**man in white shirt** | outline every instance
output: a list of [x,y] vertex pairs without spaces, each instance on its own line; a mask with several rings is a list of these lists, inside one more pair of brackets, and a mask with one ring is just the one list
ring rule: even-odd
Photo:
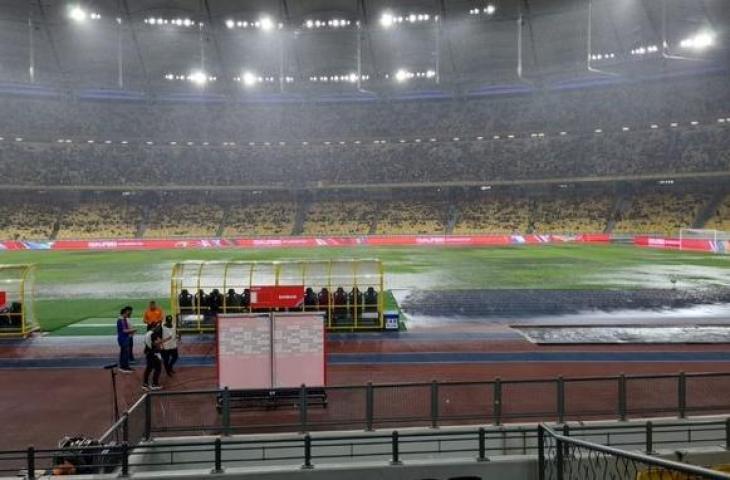
[[175,374],[174,366],[178,359],[178,346],[179,336],[174,325],[172,316],[168,314],[162,327],[162,340],[163,338],[162,349],[163,365],[168,376],[171,376]]

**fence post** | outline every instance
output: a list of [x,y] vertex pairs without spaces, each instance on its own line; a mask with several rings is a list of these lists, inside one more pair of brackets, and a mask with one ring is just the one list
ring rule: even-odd
[[486,455],[486,431],[484,427],[480,427],[478,431],[478,454],[477,461],[482,462],[489,461]]
[[27,448],[27,475],[29,480],[35,479],[35,450],[32,445]]
[[544,436],[545,434],[543,425],[539,423],[537,432],[538,450],[538,480],[545,480],[545,443]]
[[559,424],[562,424],[564,422],[565,412],[565,388],[564,380],[562,376],[558,376],[556,385],[557,391],[557,419]]
[[220,436],[214,440],[214,467],[211,473],[218,474],[223,472],[222,463],[222,442]]
[[368,382],[366,388],[366,431],[373,431],[373,425],[374,421],[373,417],[374,411],[374,388],[372,382]]
[[653,423],[650,421],[646,421],[645,442],[645,448],[646,454],[650,455],[654,453],[653,448]]
[[149,441],[151,437],[152,417],[152,393],[145,393],[145,416],[144,439]]
[[299,401],[299,406],[300,428],[300,432],[305,433],[307,430],[307,402],[308,404],[307,389],[304,383],[300,386]]
[[[569,437],[570,435],[570,429],[569,425],[565,424],[563,426],[563,433],[562,433],[564,437]],[[564,446],[565,450],[564,452],[564,456],[568,457],[569,455],[569,444],[565,442]]]
[[725,448],[726,450],[730,450],[730,417],[727,417],[725,423]]
[[301,468],[304,469],[312,469],[313,465],[311,459],[311,437],[309,433],[304,436],[304,462]]
[[121,447],[121,477],[129,477],[129,447],[127,442],[122,442]]
[[436,380],[433,380],[431,384],[431,428],[437,429],[438,427],[439,407],[438,403],[439,399],[438,384]]
[[620,421],[624,421],[627,419],[627,415],[626,380],[625,374],[621,373],[618,378],[618,412]]
[[678,379],[678,414],[679,418],[686,418],[686,377],[685,372],[680,372]]
[[564,459],[563,450],[565,446],[559,438],[555,438],[556,444],[556,480],[563,480],[564,464]]
[[123,421],[122,426],[122,441],[128,443],[129,441],[129,415],[128,411],[125,411],[122,416]]
[[501,425],[502,408],[502,395],[501,380],[498,376],[494,381],[493,402],[493,407],[494,421],[495,425]]
[[227,385],[223,390],[222,395],[222,414],[223,434],[228,437],[231,433],[230,401],[230,391]]
[[399,457],[399,436],[398,431],[393,431],[392,434],[391,440],[392,458],[390,464],[393,465],[401,465],[402,463]]

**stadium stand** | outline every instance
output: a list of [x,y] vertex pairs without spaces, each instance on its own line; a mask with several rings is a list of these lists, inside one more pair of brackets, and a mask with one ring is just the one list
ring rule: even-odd
[[370,233],[373,228],[376,217],[376,206],[370,202],[345,201],[347,202],[320,202],[310,205],[307,213],[303,231],[305,235],[331,234],[336,235],[364,235]]
[[478,233],[501,234],[527,233],[529,226],[529,202],[525,199],[514,197],[495,197],[482,200],[463,201],[458,207],[459,214],[453,233],[458,234],[473,234]]
[[415,202],[395,201],[393,202],[384,202],[380,209],[377,227],[377,234],[445,234],[448,212],[448,204],[436,202]]
[[60,228],[56,238],[63,239],[108,238],[132,238],[136,235],[141,217],[140,209],[133,206],[127,206],[123,202],[113,203],[100,203],[83,204],[73,207],[62,215],[60,222]]
[[67,185],[101,186],[196,186],[201,184],[213,186],[245,185],[254,187],[303,188],[325,185],[369,185],[511,181],[519,180],[622,176],[643,174],[664,175],[724,171],[730,170],[730,136],[726,135],[728,126],[718,124],[650,129],[625,132],[579,133],[562,136],[553,133],[542,138],[532,138],[524,132],[514,138],[484,139],[454,137],[425,142],[412,138],[399,142],[374,143],[366,139],[362,144],[310,145],[293,144],[262,146],[208,147],[127,145],[72,145],[54,143],[0,142],[0,164],[7,173],[5,181],[27,186]]
[[224,236],[290,235],[293,231],[296,213],[296,204],[288,202],[269,202],[271,203],[251,204],[232,207],[228,213],[226,220],[224,232]]
[[[17,135],[41,134],[64,138],[83,132],[86,137],[103,141],[107,138],[132,141],[146,139],[164,141],[245,141],[270,142],[286,141],[379,138],[420,135],[424,138],[431,136],[479,135],[489,131],[498,134],[539,132],[551,125],[566,130],[646,125],[654,121],[662,125],[683,120],[700,120],[728,114],[725,108],[730,102],[726,73],[712,75],[619,83],[607,86],[605,81],[597,87],[565,90],[547,89],[528,94],[478,97],[445,101],[412,101],[404,102],[376,101],[353,103],[256,104],[227,103],[207,105],[204,109],[195,104],[78,101],[67,97],[32,99],[7,96],[0,98],[0,109],[7,114],[0,121],[0,132]],[[274,131],[278,138],[270,138]]]
[[617,233],[656,233],[666,235],[677,235],[680,229],[692,224],[699,210],[708,199],[707,195],[691,193],[682,194],[668,193],[656,193],[650,192],[636,195],[627,211],[620,213],[613,231]]
[[144,235],[146,237],[197,236],[209,237],[216,236],[223,218],[223,210],[219,204],[212,203],[202,203],[178,204],[174,203],[162,204],[155,208],[150,209],[145,228]]
[[612,203],[611,198],[603,196],[596,198],[592,196],[578,196],[566,198],[553,198],[547,197],[537,199],[534,203],[534,208],[532,212],[531,228],[534,233],[563,233],[567,234],[584,233],[600,233],[606,229]]
[[45,204],[29,203],[20,202],[18,203],[13,202],[0,205],[0,235],[2,239],[15,240],[34,240],[47,239],[51,237],[57,224],[58,212],[55,208]]

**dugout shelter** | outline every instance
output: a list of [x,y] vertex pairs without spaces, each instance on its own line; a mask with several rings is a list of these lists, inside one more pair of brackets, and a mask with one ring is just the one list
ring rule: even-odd
[[39,329],[36,318],[34,306],[35,290],[35,266],[30,264],[19,264],[17,265],[0,265],[0,337],[27,337],[34,331]]
[[188,261],[174,264],[171,276],[171,308],[180,332],[211,332],[216,330],[216,318],[222,314],[285,312],[322,312],[327,330],[335,331],[382,330],[384,326],[383,315],[385,295],[382,262],[377,259],[333,259],[328,260],[254,261]]

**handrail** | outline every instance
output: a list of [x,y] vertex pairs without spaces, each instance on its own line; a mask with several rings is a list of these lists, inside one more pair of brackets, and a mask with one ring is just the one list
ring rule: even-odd
[[[195,441],[154,441],[133,446],[125,444],[109,446],[76,447],[61,449],[30,449],[26,451],[0,452],[0,462],[19,462],[31,466],[38,465],[39,460],[48,462],[58,454],[65,456],[76,454],[93,458],[93,463],[86,463],[87,467],[129,470],[131,454],[136,460],[130,464],[136,468],[163,465],[210,465],[215,457],[215,469],[220,470],[223,465],[223,451],[229,452],[226,462],[292,461],[311,466],[317,458],[321,461],[341,458],[392,457],[392,463],[410,455],[429,454],[464,454],[464,458],[471,458],[483,462],[492,454],[545,455],[545,433],[555,438],[562,452],[566,444],[602,452],[609,455],[632,459],[642,463],[694,474],[702,474],[706,478],[728,480],[730,476],[723,475],[701,468],[660,459],[556,433],[552,426],[541,424],[536,428],[507,427],[479,428],[474,427],[450,431],[407,431],[353,435],[339,435],[333,434],[294,436],[287,438],[244,439],[213,436]],[[683,423],[684,427],[714,425],[722,427],[727,421],[688,421]],[[349,447],[341,453],[322,451],[318,454],[313,453],[313,447],[326,448]],[[174,459],[173,455],[183,455],[187,453],[208,454],[198,459]],[[260,452],[260,455],[245,455],[240,458],[231,458],[230,452]],[[622,447],[641,447],[643,438],[632,442],[621,443]],[[573,426],[572,434],[580,433],[582,425]],[[606,425],[604,431],[609,433],[614,426]],[[706,443],[714,440],[703,438],[697,442]],[[635,426],[647,428],[649,422]],[[522,442],[503,442],[522,438]],[[583,431],[598,432],[591,427]],[[401,447],[411,445],[405,452]],[[680,437],[674,443],[684,442]],[[1,467],[0,471],[13,471]],[[442,442],[452,442],[445,446]],[[154,457],[144,457],[150,453]]]
[[[621,450],[613,447],[597,444],[574,438],[561,435],[557,433],[548,426],[544,424],[539,424],[538,429],[547,433],[557,441],[556,450],[560,451],[563,448],[561,443],[570,444],[582,447],[589,450],[601,452],[613,456],[626,458],[646,464],[693,475],[698,475],[704,478],[723,480],[730,480],[730,474],[726,474],[698,466],[676,462],[631,451]],[[544,453],[544,444],[540,444],[541,458]]]
[[[563,382],[602,381],[624,378],[628,380],[655,379],[663,379],[678,378],[683,375],[687,378],[730,377],[730,372],[690,372],[686,373],[634,374],[624,374],[601,376],[561,377]],[[549,377],[547,378],[536,378],[506,379],[496,378],[492,380],[459,381],[451,382],[437,382],[441,387],[454,386],[465,386],[492,385],[497,382],[503,384],[555,383],[559,377]],[[163,390],[150,392],[148,394],[156,397],[193,395],[222,393],[223,389],[212,388],[178,391],[167,391]],[[430,387],[434,381],[424,382],[384,383],[370,384],[373,388],[418,387]],[[340,390],[358,388],[367,388],[369,384],[349,384],[323,387],[329,390]],[[228,389],[232,393],[263,390],[261,389]]]

